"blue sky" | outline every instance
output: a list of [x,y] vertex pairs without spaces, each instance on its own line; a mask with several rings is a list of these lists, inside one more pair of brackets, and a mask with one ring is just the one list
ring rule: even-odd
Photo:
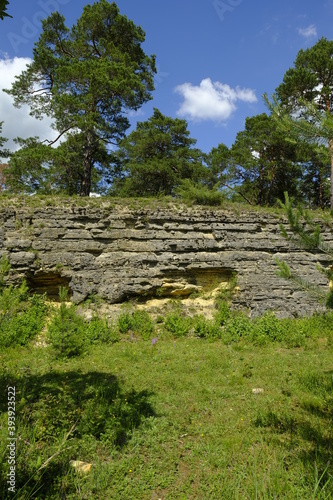
[[[168,116],[186,118],[192,138],[197,139],[197,146],[207,153],[221,142],[229,146],[234,142],[237,132],[244,129],[245,118],[267,111],[261,97],[266,91],[270,96],[281,82],[287,69],[292,66],[299,49],[313,46],[320,37],[333,38],[333,0],[281,0],[277,2],[261,0],[127,0],[117,0],[120,12],[141,26],[146,33],[145,52],[156,56],[158,70],[153,100],[143,106],[131,119],[132,124],[149,119],[155,106]],[[0,89],[9,87],[14,75],[22,71],[32,55],[32,49],[41,31],[41,19],[56,9],[64,15],[68,26],[72,25],[81,14],[83,6],[93,1],[78,0],[10,0],[8,11],[14,18],[0,21]],[[9,96],[0,91],[0,121],[4,121],[2,135],[10,139],[8,146],[13,147],[12,139],[18,135],[22,137],[38,135],[42,138],[53,138],[55,132],[49,129],[49,122],[37,122],[29,117],[27,109],[16,110],[12,107]]]

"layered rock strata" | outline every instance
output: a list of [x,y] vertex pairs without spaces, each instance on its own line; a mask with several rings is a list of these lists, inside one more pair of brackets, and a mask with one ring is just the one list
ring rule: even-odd
[[[327,280],[316,269],[316,261],[327,267],[331,263],[324,255],[308,253],[293,246],[281,236],[278,216],[248,211],[237,214],[230,211],[181,208],[138,209],[83,207],[72,206],[68,208],[0,209],[0,253],[7,256],[12,267],[10,278],[13,282],[25,278],[31,290],[37,292],[45,292],[52,298],[58,297],[59,286],[66,286],[74,302],[78,303],[96,293],[111,304],[132,299],[143,300],[168,297],[183,298],[195,292],[207,292],[225,287],[232,279],[237,278],[237,286],[233,301],[234,307],[247,307],[253,316],[260,315],[268,310],[275,310],[279,316],[307,315],[322,308],[311,297],[276,275],[275,257],[284,260],[302,277],[328,290]],[[325,236],[326,242],[332,242],[333,238],[330,230],[326,230]]]

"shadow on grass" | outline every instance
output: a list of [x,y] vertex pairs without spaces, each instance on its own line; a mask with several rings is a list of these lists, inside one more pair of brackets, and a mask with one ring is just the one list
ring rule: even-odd
[[311,400],[305,400],[301,402],[301,407],[306,413],[308,418],[299,425],[299,434],[306,440],[311,443],[311,449],[300,456],[306,466],[318,471],[318,488],[322,488],[326,485],[325,489],[333,496],[333,464],[332,460],[333,446],[333,371],[313,372],[301,377],[300,381],[302,385],[314,398]]
[[[91,462],[97,457],[108,460],[111,453],[122,448],[129,441],[133,430],[141,425],[145,418],[155,416],[155,412],[149,400],[152,393],[145,390],[137,392],[133,389],[125,392],[116,376],[107,373],[93,372],[84,373],[72,371],[66,372],[54,372],[38,375],[32,375],[27,373],[25,377],[18,379],[14,376],[0,376],[1,401],[0,406],[1,413],[7,412],[7,385],[16,385],[16,435],[18,439],[16,454],[16,488],[22,492],[15,498],[66,498],[66,493],[74,488],[73,472],[69,460],[79,460]],[[0,480],[0,498],[7,498],[7,459],[4,457]],[[8,451],[5,444],[1,450],[5,456]],[[30,491],[28,496],[24,490]]]
[[[299,381],[302,388],[306,389],[306,394],[298,403],[300,410],[291,414],[290,409],[279,411],[269,410],[257,416],[255,426],[269,428],[278,434],[283,434],[289,438],[283,442],[291,449],[297,449],[297,454],[308,472],[307,481],[312,482],[315,486],[317,492],[321,491],[323,495],[317,498],[333,498],[333,464],[332,458],[333,448],[333,371],[321,372],[312,371],[301,377]],[[328,494],[332,496],[324,496]]]

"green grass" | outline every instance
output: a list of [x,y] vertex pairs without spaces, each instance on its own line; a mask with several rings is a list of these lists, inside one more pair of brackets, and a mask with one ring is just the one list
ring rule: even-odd
[[[331,462],[333,439],[333,361],[331,335],[315,340],[308,338],[302,348],[286,348],[276,341],[258,347],[243,339],[228,346],[221,340],[208,341],[194,336],[174,338],[158,338],[156,344],[127,333],[119,343],[92,346],[83,356],[62,360],[55,359],[51,347],[34,347],[32,343],[25,347],[10,348],[1,353],[0,384],[1,398],[1,459],[2,465],[0,498],[77,499],[218,499],[333,499],[333,466]],[[6,471],[7,403],[7,385],[16,385],[17,463],[17,496],[7,496],[5,478]],[[70,459],[92,463],[91,471],[86,475],[78,474],[70,465]],[[263,393],[253,394],[255,388],[263,388]]]
[[[105,210],[107,214],[110,209],[115,210],[121,210],[126,209],[135,211],[138,210],[147,210],[170,209],[176,212],[185,210],[188,211],[202,209],[207,211],[207,206],[205,203],[196,205],[192,208],[180,198],[168,196],[150,197],[146,198],[142,197],[119,197],[103,196],[99,198],[93,198],[76,196],[71,196],[62,194],[56,195],[46,195],[38,194],[31,196],[20,194],[15,195],[4,192],[0,194],[0,209],[7,209],[9,202],[12,209],[13,208],[29,211],[33,214],[33,210],[47,207],[68,208],[83,208]],[[281,208],[277,207],[263,207],[255,206],[244,203],[233,202],[226,200],[220,205],[214,206],[214,211],[228,210],[237,215],[244,213],[257,212],[267,213],[279,217],[283,216],[283,212]],[[212,207],[208,208],[211,212]]]

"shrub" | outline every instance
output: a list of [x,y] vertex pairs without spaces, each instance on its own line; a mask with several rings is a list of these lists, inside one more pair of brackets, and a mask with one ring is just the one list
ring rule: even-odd
[[109,325],[107,320],[102,318],[93,317],[91,321],[85,325],[85,336],[89,344],[112,343],[119,341],[119,335],[117,330],[113,324]]
[[224,327],[224,330],[222,335],[222,339],[224,343],[228,344],[232,342],[237,342],[241,339],[251,339],[253,332],[253,322],[243,314],[239,314],[235,315],[232,315],[227,321]]
[[56,357],[62,358],[80,355],[83,351],[85,344],[85,333],[84,331],[85,323],[83,318],[77,315],[76,310],[74,305],[68,306],[62,301],[59,311],[54,316],[48,328],[48,338],[54,350]]
[[219,304],[217,313],[215,314],[215,318],[214,318],[216,323],[221,326],[225,325],[231,314],[228,304],[224,301]]
[[218,322],[207,320],[203,315],[199,315],[194,318],[194,331],[195,335],[201,338],[205,338],[214,339],[221,338],[222,330]]
[[125,334],[131,329],[132,325],[132,314],[127,312],[121,314],[118,319],[118,326],[120,333]]
[[6,286],[6,277],[10,270],[10,264],[4,255],[0,262],[0,347],[8,347],[14,345],[24,345],[41,331],[47,309],[44,296],[28,296],[28,288],[25,281],[18,287],[11,286]]
[[192,322],[191,318],[184,316],[177,312],[175,312],[168,315],[165,320],[164,326],[166,331],[170,333],[175,337],[179,337],[186,336],[189,332],[192,326]]
[[276,342],[274,341],[280,342],[286,339],[288,335],[288,328],[287,323],[282,320],[277,318],[272,312],[267,312],[260,318],[254,322],[252,335],[252,339],[255,344],[259,345],[263,345],[270,341]]
[[12,287],[5,288],[0,295],[0,347],[8,347],[14,345],[25,345],[40,332],[44,324],[47,307],[45,303],[45,296],[34,295],[30,297],[26,297],[26,286],[24,282],[20,288],[16,289]]
[[144,340],[148,340],[153,336],[155,328],[154,323],[149,314],[145,311],[136,311],[132,313],[127,312],[120,315],[118,319],[118,327],[120,332],[124,334],[130,331],[141,336]]
[[181,188],[178,188],[177,194],[181,196],[182,200],[186,203],[202,205],[209,206],[220,206],[225,198],[222,192],[214,188],[210,189],[204,186],[192,183],[189,179],[182,181]]

